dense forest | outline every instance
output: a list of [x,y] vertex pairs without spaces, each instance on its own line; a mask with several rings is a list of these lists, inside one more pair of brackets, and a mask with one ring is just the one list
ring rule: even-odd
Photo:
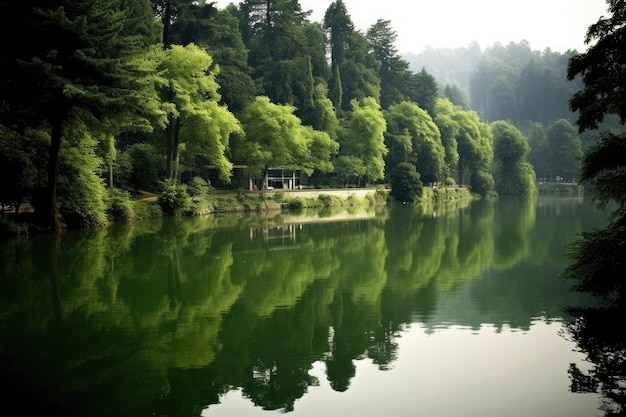
[[[129,197],[128,190],[144,190],[170,196],[170,202],[207,192],[212,185],[202,175],[206,166],[218,171],[220,181],[235,189],[248,189],[248,178],[257,178],[261,187],[267,185],[268,169],[278,167],[298,168],[312,186],[358,186],[381,183],[407,189],[408,194],[394,193],[398,199],[413,200],[418,196],[410,191],[431,183],[468,186],[478,194],[523,195],[535,193],[535,179],[576,181],[586,140],[577,132],[567,99],[582,83],[566,80],[567,61],[577,52],[532,51],[527,43],[495,45],[482,52],[475,43],[455,51],[425,51],[422,58],[431,57],[417,70],[418,56],[401,57],[395,47],[396,35],[391,21],[377,20],[364,32],[356,30],[342,0],[330,4],[321,22],[312,22],[297,0],[246,0],[219,10],[214,4],[187,0],[31,0],[3,3],[2,11],[15,25],[3,28],[5,39],[14,39],[2,56],[0,83],[0,206],[17,210],[22,203],[30,203],[40,222],[52,228],[100,225],[108,218],[125,216],[120,208]],[[245,177],[233,175],[234,167],[243,168]]]

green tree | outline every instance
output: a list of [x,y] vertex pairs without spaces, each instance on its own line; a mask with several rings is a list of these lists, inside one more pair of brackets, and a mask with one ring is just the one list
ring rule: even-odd
[[388,151],[384,141],[384,133],[386,129],[386,122],[378,103],[373,97],[367,97],[361,101],[353,100],[352,105],[352,111],[346,121],[340,141],[340,155],[358,159],[363,167],[363,174],[366,180],[375,181],[383,179],[385,166],[384,157]]
[[579,175],[582,153],[582,147],[581,140],[574,126],[567,119],[560,119],[550,124],[546,131],[546,135],[550,151],[551,159],[550,165],[553,179],[557,176],[570,181],[577,179]]
[[23,202],[32,201],[35,191],[45,186],[46,160],[45,156],[48,152],[49,137],[45,132],[29,130],[21,134],[0,125],[0,178],[2,178],[2,187],[0,187],[0,205],[2,209],[9,206],[13,206],[16,216]]
[[[410,162],[414,164],[423,182],[435,182],[442,181],[447,173],[445,162],[445,150],[441,141],[441,136],[438,128],[427,112],[411,102],[404,102],[391,106],[385,114],[387,125],[388,138],[394,138],[396,143],[389,143],[397,149],[405,149],[409,152],[404,160],[400,154],[399,162]],[[410,146],[402,146],[404,137],[410,137]],[[391,171],[393,166],[388,166]]]
[[[624,179],[624,168],[626,164],[626,135],[613,132],[605,132],[598,137],[595,145],[588,149],[583,158],[581,174],[581,181],[590,181],[594,198],[601,208],[613,203],[616,207],[607,225],[602,229],[585,233],[572,248],[572,263],[565,272],[567,276],[578,280],[577,289],[588,292],[600,298],[604,307],[618,307],[622,312],[626,301],[624,281],[626,270],[623,254],[626,250],[626,191]],[[626,6],[623,1],[607,1],[610,17],[602,17],[588,29],[585,41],[590,45],[586,52],[572,57],[568,70],[568,78],[582,77],[584,88],[573,95],[570,101],[571,108],[578,113],[578,126],[580,132],[597,129],[600,123],[608,115],[617,115],[622,125],[626,122],[626,97],[623,80],[626,75],[626,63],[624,29],[626,25]]]
[[386,109],[391,105],[399,103],[405,99],[405,92],[407,89],[406,82],[409,76],[408,69],[408,63],[399,56],[395,43],[397,39],[397,34],[391,27],[391,22],[388,20],[378,19],[367,31],[366,37],[372,46],[373,52],[380,64],[379,70],[380,86],[380,100],[382,109]]
[[376,101],[380,101],[380,85],[379,70],[380,64],[375,55],[371,54],[371,45],[365,36],[359,32],[352,32],[348,40],[348,46],[346,51],[345,58],[339,65],[339,70],[341,83],[342,101],[340,108],[343,111],[352,111],[352,99],[362,100],[368,97],[373,97]]
[[331,72],[329,82],[329,97],[336,109],[340,110],[342,106],[343,90],[339,67],[345,62],[346,54],[349,47],[349,40],[354,30],[354,26],[345,6],[342,0],[337,0],[330,5],[324,14],[323,27],[328,33],[328,41],[330,50]]
[[494,159],[495,171],[494,175],[496,190],[500,195],[530,195],[535,193],[535,173],[532,166],[525,160],[530,151],[527,140],[515,126],[508,122],[502,121],[492,123]]
[[167,86],[163,92],[165,105],[168,110],[168,124],[165,130],[165,137],[167,161],[166,168],[166,179],[176,180],[180,148],[183,143],[189,143],[192,147],[190,151],[201,154],[219,168],[221,178],[226,180],[230,178],[232,165],[226,157],[225,152],[230,134],[240,129],[236,119],[225,107],[218,105],[219,97],[217,91],[219,87],[215,80],[215,70],[209,70],[213,59],[202,49],[192,44],[185,46],[173,45],[165,52],[159,68],[167,82]]
[[439,130],[443,147],[445,151],[445,161],[447,168],[447,175],[458,178],[458,168],[459,156],[457,142],[457,136],[460,130],[460,125],[453,117],[454,113],[463,109],[459,106],[453,104],[450,100],[444,99],[438,99],[435,104],[434,116],[433,119]]
[[418,104],[419,107],[427,111],[432,117],[434,114],[435,103],[439,95],[438,86],[434,76],[427,72],[424,67],[420,72],[411,75],[408,84],[408,96],[410,100]]
[[491,172],[491,167],[493,156],[490,127],[481,121],[475,111],[463,110],[460,106],[455,106],[447,100],[438,100],[436,104],[437,113],[434,120],[441,132],[442,143],[446,152],[446,162],[450,167],[450,173],[455,171],[455,160],[457,161],[456,166],[457,179],[459,184],[472,186],[472,190],[480,194],[486,194],[494,189],[494,181]]
[[[50,131],[50,147],[46,196],[42,210],[45,223],[56,230],[60,228],[57,203],[57,183],[59,168],[59,154],[64,139],[73,125],[86,124],[90,130],[109,132],[126,128],[151,129],[153,121],[161,116],[153,84],[147,81],[153,71],[141,54],[147,45],[141,33],[130,36],[128,25],[135,23],[139,31],[144,29],[135,15],[130,19],[119,0],[62,1],[2,3],[3,16],[11,16],[15,25],[11,36],[20,40],[20,47],[10,49],[2,58],[3,75],[0,80],[1,97],[0,122],[10,119],[12,124],[23,130],[25,125]],[[145,23],[154,16],[141,16]]]
[[414,203],[418,200],[422,193],[422,189],[423,185],[419,173],[415,170],[415,165],[403,161],[394,167],[391,174],[391,196],[397,201],[401,202]]
[[[626,276],[626,263],[623,255],[626,250],[626,196],[625,178],[626,154],[626,133],[604,132],[598,136],[595,144],[585,152],[582,164],[581,181],[590,181],[594,198],[601,208],[614,205],[613,213],[605,227],[585,233],[570,248],[571,263],[565,271],[565,277],[577,280],[576,289],[591,294],[599,299],[598,308],[582,308],[572,311],[577,318],[569,328],[580,349],[587,354],[594,366],[587,372],[583,372],[573,364],[570,368],[572,385],[580,383],[581,379],[602,392],[603,402],[601,406],[607,416],[624,414],[626,410],[623,382],[626,378],[624,367],[624,353],[626,349],[626,341],[623,334],[606,328],[612,317],[623,317],[626,298],[624,280]],[[606,116],[612,115],[618,117],[623,128],[626,118],[626,97],[624,80],[626,76],[626,38],[624,34],[626,26],[626,5],[624,1],[608,1],[608,17],[602,17],[588,29],[585,41],[589,46],[586,52],[572,57],[569,63],[568,76],[570,80],[581,76],[584,87],[570,98],[571,109],[578,112],[578,124],[579,132],[596,129]]]
[[261,96],[245,108],[240,117],[245,134],[245,138],[240,138],[238,142],[233,144],[235,157],[239,161],[247,164],[252,175],[263,175],[263,187],[267,186],[267,177],[268,169],[273,167],[300,166],[310,160],[308,140],[313,140],[312,134],[307,135],[298,117],[294,115],[295,110],[293,106],[273,104],[268,97]]
[[469,107],[466,96],[456,84],[446,84],[443,91],[443,97],[448,99],[452,104],[459,106],[466,109]]
[[544,126],[540,123],[533,123],[528,139],[528,142],[531,149],[527,159],[533,166],[535,171],[539,177],[541,179],[545,180],[552,177],[550,163],[550,150]]
[[305,34],[305,25],[309,12],[303,12],[298,1],[288,0],[245,0],[241,5],[241,24],[244,42],[249,50],[249,63],[254,69],[254,78],[262,83],[263,91],[273,102],[296,106],[296,114],[312,107],[314,86],[313,69],[313,61]]
[[225,10],[219,10],[215,16],[211,18],[210,23],[214,35],[206,47],[209,54],[213,59],[213,65],[219,66],[219,71],[215,73],[215,78],[220,87],[221,104],[226,105],[231,112],[237,114],[261,92],[261,86],[252,79],[252,69],[248,64],[249,53],[245,46],[239,28],[235,9],[232,5]]

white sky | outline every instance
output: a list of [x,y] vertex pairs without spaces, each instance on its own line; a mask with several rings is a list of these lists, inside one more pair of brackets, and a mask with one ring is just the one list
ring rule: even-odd
[[[543,51],[548,46],[554,51],[564,52],[568,49],[577,49],[580,53],[586,49],[584,39],[588,26],[596,22],[600,16],[608,14],[606,0],[415,0],[343,0],[357,30],[365,31],[379,19],[388,19],[399,37],[396,46],[401,54],[408,52],[420,53],[427,46],[434,48],[454,48],[468,45],[476,40],[482,48],[499,42],[503,45],[513,42],[528,41],[531,49]],[[310,20],[321,22],[326,10],[333,0],[300,0],[302,10],[313,10]],[[222,8],[231,3],[240,4],[239,0],[216,0],[217,7]]]

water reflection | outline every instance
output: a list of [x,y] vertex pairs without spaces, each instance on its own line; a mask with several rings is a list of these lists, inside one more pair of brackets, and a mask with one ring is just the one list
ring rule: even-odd
[[[580,201],[529,200],[486,201],[441,209],[435,214],[400,204],[382,213],[326,213],[326,222],[311,212],[296,218],[282,214],[266,218],[244,216],[148,221],[114,226],[107,229],[68,232],[59,239],[41,239],[24,244],[13,243],[0,248],[3,263],[0,267],[0,350],[17,373],[27,368],[34,370],[27,380],[23,399],[44,397],[34,389],[53,390],[64,404],[79,404],[83,414],[98,416],[155,415],[196,416],[236,388],[260,409],[291,411],[307,392],[326,382],[334,392],[348,392],[357,376],[357,362],[366,360],[379,370],[392,370],[400,360],[399,346],[408,326],[418,322],[426,336],[448,326],[461,326],[479,334],[487,327],[498,332],[510,329],[529,330],[540,315],[544,324],[562,318],[561,306],[578,300],[557,276],[564,264],[563,247],[597,215]],[[20,397],[14,394],[3,399],[21,409]],[[323,375],[311,372],[323,365]]]

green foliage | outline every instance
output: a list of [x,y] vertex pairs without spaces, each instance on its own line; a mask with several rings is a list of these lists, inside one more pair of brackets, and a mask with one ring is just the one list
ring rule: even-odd
[[101,225],[106,222],[106,200],[108,194],[103,181],[97,174],[101,170],[103,161],[95,155],[96,140],[78,129],[72,129],[70,137],[61,151],[60,172],[58,183],[58,187],[60,206],[60,211],[64,223],[70,227],[91,227]]
[[212,188],[203,178],[198,176],[194,176],[187,184],[187,192],[192,199],[195,199],[208,196]]
[[257,97],[254,102],[247,106],[240,117],[245,133],[245,138],[242,142],[233,144],[233,152],[237,160],[247,164],[251,174],[264,174],[270,167],[297,166],[302,165],[311,160],[308,145],[308,139],[314,139],[306,135],[307,131],[303,127],[299,118],[294,115],[295,108],[291,106],[274,104],[268,97]]
[[[387,137],[391,139],[389,148],[395,148],[395,160],[387,159],[394,164],[387,167],[392,171],[396,162],[410,162],[415,164],[423,181],[428,182],[437,182],[443,180],[446,172],[445,157],[445,150],[441,141],[440,131],[426,111],[420,108],[416,104],[409,102],[404,102],[391,106],[385,114],[387,125]],[[411,140],[405,144],[404,140]]]
[[409,203],[413,203],[417,202],[422,194],[423,185],[419,173],[415,170],[415,165],[405,162],[396,165],[394,168],[391,175],[391,195],[396,201]]
[[387,154],[388,150],[384,142],[384,133],[386,130],[386,122],[379,105],[373,97],[367,97],[360,102],[355,99],[352,103],[352,110],[343,131],[343,136],[340,140],[340,155],[359,159],[363,167],[363,174],[369,181],[376,181],[384,178],[384,156]]
[[585,39],[586,43],[590,45],[586,52],[571,57],[567,71],[569,81],[581,77],[585,87],[571,96],[570,103],[572,110],[579,112],[578,125],[581,132],[588,129],[596,129],[606,116],[610,114],[617,115],[622,125],[626,122],[626,92],[623,78],[626,66],[626,56],[624,52],[624,37],[623,32],[626,21],[625,4],[621,1],[606,1],[609,5],[609,13],[607,17],[603,16],[594,24],[589,27]]
[[157,200],[164,214],[170,216],[188,216],[194,213],[194,204],[187,190],[187,184],[177,184],[173,181],[167,181],[163,183],[161,192],[157,198]]
[[128,181],[131,186],[139,190],[152,191],[158,191],[160,182],[163,176],[165,162],[163,157],[154,146],[148,143],[139,143],[131,146],[126,152],[131,162],[132,170],[130,177]]
[[581,174],[581,181],[591,181],[593,185],[592,192],[595,199],[603,208],[612,201],[617,203],[620,208],[626,206],[626,167],[623,162],[626,161],[626,134],[618,135],[611,132],[605,132],[598,137],[596,144],[587,150],[583,158]]
[[0,206],[11,206],[18,208],[22,202],[30,201],[36,189],[45,188],[45,171],[46,163],[45,156],[48,151],[48,144],[49,138],[43,131],[27,131],[24,135],[0,125],[0,176],[2,183],[0,190]]
[[406,99],[405,91],[407,91],[407,79],[409,78],[408,67],[408,63],[399,56],[397,49],[394,45],[397,39],[397,33],[392,29],[390,20],[378,19],[367,31],[366,36],[372,47],[373,52],[380,64],[379,70],[380,86],[380,99],[381,107],[385,109],[394,104],[400,103]]
[[428,112],[432,117],[435,113],[434,109],[437,98],[439,96],[437,83],[433,75],[427,72],[425,68],[422,68],[420,72],[411,75],[409,83],[409,91],[408,95],[409,99],[417,104],[421,108]]
[[493,133],[494,149],[494,174],[496,191],[501,195],[528,195],[536,193],[535,182],[535,173],[533,167],[526,161],[526,157],[529,153],[530,149],[526,139],[517,128],[507,122],[499,121],[492,123],[491,128]]
[[107,189],[108,194],[105,202],[106,206],[106,213],[109,219],[114,221],[121,220],[131,220],[136,218],[134,204],[130,197],[130,194],[126,191],[114,188]]
[[554,177],[557,176],[565,178],[568,182],[575,182],[579,176],[581,158],[583,154],[581,140],[577,133],[576,129],[567,119],[560,119],[550,124],[546,131],[547,140],[550,151],[551,159],[551,169]]

